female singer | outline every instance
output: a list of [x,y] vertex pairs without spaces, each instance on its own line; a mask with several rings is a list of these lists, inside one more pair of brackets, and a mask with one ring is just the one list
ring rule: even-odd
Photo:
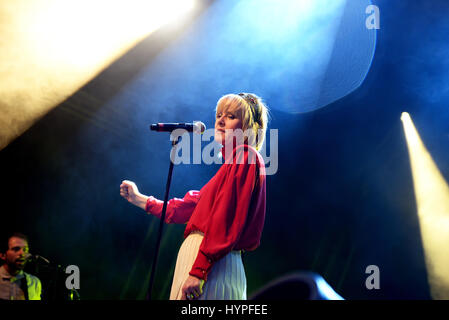
[[[200,191],[188,191],[183,199],[175,198],[168,200],[165,223],[187,224],[184,234],[185,239],[178,254],[170,295],[171,300],[187,299],[216,300],[246,300],[246,278],[241,256],[242,251],[253,251],[259,246],[265,217],[266,203],[266,178],[264,161],[259,152],[264,142],[268,120],[268,109],[257,95],[246,93],[224,95],[217,103],[214,139],[223,146],[222,151],[224,162],[215,175]],[[160,218],[164,201],[140,193],[134,182],[126,180],[120,186],[120,195],[131,203]],[[235,132],[245,132],[243,139],[236,139]]]

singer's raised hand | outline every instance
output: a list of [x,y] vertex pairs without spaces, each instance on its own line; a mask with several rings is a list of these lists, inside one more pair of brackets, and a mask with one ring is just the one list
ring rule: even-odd
[[128,201],[133,204],[143,209],[145,209],[146,202],[148,198],[147,196],[143,195],[139,192],[138,188],[134,182],[127,180],[125,180],[121,183],[120,188],[120,195]]

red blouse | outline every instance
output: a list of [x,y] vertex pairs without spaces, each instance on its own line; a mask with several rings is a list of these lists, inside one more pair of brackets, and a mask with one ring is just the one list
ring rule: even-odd
[[[188,191],[183,199],[175,198],[168,201],[165,220],[166,223],[187,224],[184,234],[185,239],[193,230],[198,230],[204,233],[204,237],[199,249],[197,257],[189,274],[205,280],[214,263],[233,250],[242,250],[251,251],[256,249],[259,245],[265,217],[266,205],[266,178],[264,161],[262,157],[253,147],[246,145],[240,145],[233,150],[231,159],[228,155],[226,160],[211,180],[199,191]],[[160,218],[162,213],[163,201],[150,196],[146,205],[146,211]]]

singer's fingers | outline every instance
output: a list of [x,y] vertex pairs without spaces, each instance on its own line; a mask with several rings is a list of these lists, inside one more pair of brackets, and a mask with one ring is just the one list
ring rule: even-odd
[[131,181],[125,180],[124,180],[121,185],[121,187],[126,188],[127,188],[128,191],[132,190],[133,192],[137,192],[138,190],[138,189],[135,183]]
[[121,192],[120,195],[125,198],[128,198],[129,196],[129,194],[127,193]]

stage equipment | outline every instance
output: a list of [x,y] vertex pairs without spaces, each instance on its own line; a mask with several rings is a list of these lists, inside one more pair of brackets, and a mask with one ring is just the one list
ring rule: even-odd
[[[152,295],[152,291],[156,269],[158,256],[165,218],[171,181],[175,158],[176,156],[177,145],[179,141],[180,136],[171,133],[170,138],[172,142],[172,146],[170,156],[170,162],[167,180],[163,206],[160,221],[157,239],[156,245],[151,272],[149,283],[148,291],[146,296],[147,300],[151,300]],[[200,133],[204,132],[206,128],[203,122],[198,121],[194,121],[193,125],[189,126],[193,132]],[[154,131],[153,125],[149,128]],[[187,125],[184,122],[183,125]],[[180,127],[173,129],[174,130]]]
[[336,293],[328,283],[320,275],[313,272],[305,271],[300,271],[279,278],[267,284],[251,296],[248,300],[344,300],[340,295]]

